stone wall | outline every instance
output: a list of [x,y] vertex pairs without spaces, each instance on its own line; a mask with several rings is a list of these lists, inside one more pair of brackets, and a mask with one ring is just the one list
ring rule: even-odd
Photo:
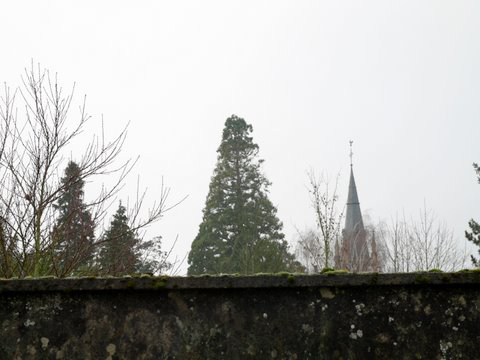
[[153,277],[111,279],[64,279],[0,280],[0,359],[305,359],[480,359],[480,272],[459,273],[422,273],[395,275],[353,275],[335,274],[308,276],[284,275],[241,277],[230,276],[181,278]]

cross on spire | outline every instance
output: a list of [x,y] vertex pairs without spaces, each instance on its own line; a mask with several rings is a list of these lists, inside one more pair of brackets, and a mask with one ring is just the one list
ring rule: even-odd
[[351,140],[349,141],[350,145],[350,155],[349,153],[350,159],[350,166],[353,167],[353,140]]

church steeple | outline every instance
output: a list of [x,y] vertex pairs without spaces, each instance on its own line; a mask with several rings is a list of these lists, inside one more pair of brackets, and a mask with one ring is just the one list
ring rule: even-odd
[[341,268],[347,269],[352,272],[367,271],[370,265],[370,258],[366,240],[366,233],[363,222],[353,170],[353,153],[352,149],[353,141],[350,141],[350,176],[348,194],[346,206],[346,212],[345,225],[342,234],[342,254],[335,248],[336,256],[340,257],[340,264]]
[[345,226],[344,230],[351,232],[360,230],[364,229],[362,216],[355,181],[353,170],[353,156],[352,147],[353,141],[350,141],[350,177],[348,195],[346,206],[346,211]]

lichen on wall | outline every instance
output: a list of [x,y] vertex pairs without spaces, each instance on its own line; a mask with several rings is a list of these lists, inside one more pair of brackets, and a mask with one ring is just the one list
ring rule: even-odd
[[0,280],[0,358],[40,359],[321,359],[473,359],[478,355],[477,347],[480,340],[480,273],[470,272],[460,274],[430,273],[394,275],[371,274],[355,275],[267,275],[244,277],[229,276],[182,278],[153,277],[109,279]]

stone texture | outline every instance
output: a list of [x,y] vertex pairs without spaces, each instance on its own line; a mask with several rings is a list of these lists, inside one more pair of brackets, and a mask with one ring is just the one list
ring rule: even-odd
[[425,273],[394,275],[365,274],[361,275],[334,274],[309,276],[299,276],[287,274],[244,277],[227,276],[182,278],[152,277],[112,279],[52,279],[0,281],[0,359],[304,359],[477,359],[480,340],[480,272],[459,273]]

